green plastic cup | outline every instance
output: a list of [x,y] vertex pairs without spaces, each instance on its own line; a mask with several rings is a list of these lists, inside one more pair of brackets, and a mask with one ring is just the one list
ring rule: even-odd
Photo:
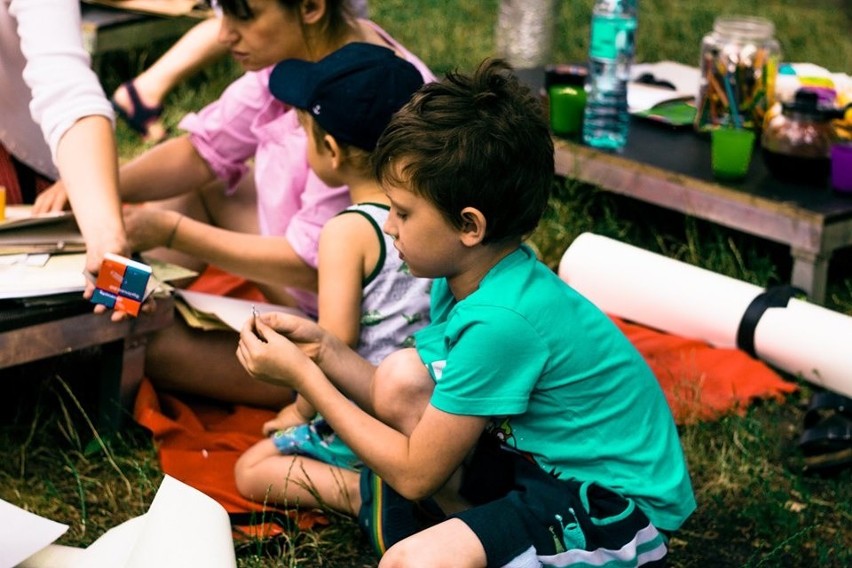
[[711,156],[712,170],[715,177],[726,180],[736,180],[744,178],[748,171],[752,156],[755,139],[755,134],[752,130],[731,128],[719,128],[711,131]]
[[582,85],[554,85],[549,88],[550,122],[553,133],[559,136],[567,137],[578,135],[580,131],[586,102],[586,94]]

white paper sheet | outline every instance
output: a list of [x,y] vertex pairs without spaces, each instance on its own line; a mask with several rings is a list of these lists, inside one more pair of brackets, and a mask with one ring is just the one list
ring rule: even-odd
[[[736,335],[745,310],[763,288],[598,235],[584,233],[575,240],[563,255],[558,270],[561,278],[607,313],[674,334],[705,341],[717,347],[736,348]],[[754,347],[758,358],[780,369],[836,392],[852,397],[852,350],[848,347],[852,336],[852,317],[801,300],[791,299],[787,307],[767,309],[754,330]]]
[[294,308],[266,303],[260,303],[242,299],[179,289],[174,292],[194,309],[200,312],[214,315],[235,331],[240,331],[247,319],[252,316],[251,307],[255,307],[259,313],[278,312],[284,312],[305,317],[304,313]]
[[735,348],[737,330],[743,314],[750,303],[762,291],[760,287],[592,233],[584,233],[575,240],[562,256],[558,271],[562,278],[605,312],[671,333],[703,340],[717,347]]
[[39,516],[0,499],[0,568],[12,568],[38,551],[49,545],[67,531],[68,526]]
[[[75,292],[82,292],[85,288],[86,282],[83,272],[85,268],[85,254],[60,254],[50,256],[42,266],[34,265],[27,261],[12,264],[0,263],[0,299],[9,298],[19,298]],[[41,255],[27,255],[38,257]]]
[[[700,72],[698,68],[671,61],[663,61],[655,63],[635,64],[631,66],[631,79],[627,87],[627,99],[629,112],[634,113],[649,109],[663,102],[696,98],[699,90],[700,82]],[[649,72],[657,81],[667,81],[675,87],[674,91],[663,87],[634,82],[637,77]]]
[[[109,530],[86,549],[55,545],[50,545],[26,559],[18,568],[184,568],[190,566],[203,566],[207,568],[236,568],[236,561],[229,517],[223,507],[207,495],[171,477],[166,475],[147,513],[129,520]],[[0,568],[16,566],[8,563]]]
[[73,218],[73,213],[70,211],[61,211],[46,213],[35,215],[32,212],[32,205],[7,205],[5,209],[5,216],[0,222],[0,231],[11,230],[29,226],[50,224]]

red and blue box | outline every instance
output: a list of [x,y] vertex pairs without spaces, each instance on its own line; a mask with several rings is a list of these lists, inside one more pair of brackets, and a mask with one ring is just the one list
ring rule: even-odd
[[127,313],[134,316],[138,315],[142,303],[146,297],[146,288],[152,272],[151,268],[146,264],[114,254],[106,253],[95,284],[96,287],[90,302],[104,305]]

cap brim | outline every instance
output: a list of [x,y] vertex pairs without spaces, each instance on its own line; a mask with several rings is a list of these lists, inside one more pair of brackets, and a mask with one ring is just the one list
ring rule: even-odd
[[287,59],[275,65],[270,75],[269,84],[270,91],[276,99],[299,109],[307,109],[310,103],[309,99],[314,89],[313,82],[316,74],[311,73],[312,68],[317,64],[313,62],[297,59]]

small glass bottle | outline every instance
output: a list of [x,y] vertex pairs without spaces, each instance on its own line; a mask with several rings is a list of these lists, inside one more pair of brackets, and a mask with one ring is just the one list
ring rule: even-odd
[[774,23],[763,18],[747,16],[727,16],[716,18],[712,32],[704,36],[701,46],[700,79],[697,109],[694,127],[699,132],[708,131],[721,126],[761,130],[766,111],[773,104],[775,97],[775,81],[781,55],[779,43],[774,37]]

